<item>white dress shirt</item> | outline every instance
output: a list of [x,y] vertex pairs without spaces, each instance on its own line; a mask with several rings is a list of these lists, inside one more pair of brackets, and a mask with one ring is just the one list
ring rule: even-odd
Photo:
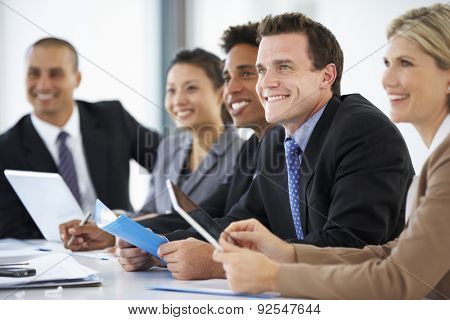
[[32,124],[44,142],[56,164],[59,165],[59,160],[57,144],[57,137],[61,131],[65,131],[69,136],[67,137],[66,144],[72,154],[77,175],[81,199],[81,206],[84,212],[92,211],[95,207],[96,193],[90,177],[84,152],[80,127],[80,122],[79,109],[75,103],[72,114],[66,124],[61,128],[48,123],[40,119],[33,113],[31,115]]

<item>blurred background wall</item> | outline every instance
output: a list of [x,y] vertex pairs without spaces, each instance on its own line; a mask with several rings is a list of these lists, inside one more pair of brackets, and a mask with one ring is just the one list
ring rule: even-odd
[[[385,29],[390,20],[411,8],[432,4],[437,1],[423,0],[339,0],[225,0],[63,0],[0,0],[0,134],[8,129],[22,116],[32,110],[25,97],[25,53],[30,44],[43,37],[52,36],[65,38],[75,45],[80,55],[80,68],[83,78],[80,87],[75,93],[76,98],[90,101],[119,99],[128,111],[143,124],[164,133],[170,132],[170,119],[163,110],[163,97],[165,78],[165,70],[173,54],[180,48],[202,47],[224,57],[219,47],[221,34],[228,26],[259,20],[268,14],[276,14],[292,11],[300,11],[328,27],[336,36],[344,52],[344,73],[342,83],[342,93],[361,93],[385,113],[389,113],[389,103],[380,82],[384,67],[382,58],[386,48]],[[427,155],[426,147],[412,126],[400,124],[399,127],[409,147],[416,170],[418,172]],[[148,175],[135,164],[131,163],[130,189],[132,202],[136,208],[141,206],[147,193]]]

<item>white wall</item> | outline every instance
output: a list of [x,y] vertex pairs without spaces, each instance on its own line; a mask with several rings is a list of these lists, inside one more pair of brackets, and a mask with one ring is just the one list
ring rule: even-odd
[[[341,45],[344,52],[344,73],[342,83],[342,93],[361,93],[385,113],[389,114],[389,103],[381,84],[381,78],[384,68],[382,58],[385,51],[386,38],[385,31],[387,24],[395,17],[414,7],[430,5],[436,2],[431,0],[379,0],[375,1],[363,0],[308,0],[304,1],[240,0],[213,1],[208,0],[188,0],[188,19],[187,38],[189,47],[200,46],[223,57],[223,53],[218,46],[222,32],[229,26],[259,20],[268,14],[277,14],[285,12],[300,11],[325,25],[334,33]],[[407,142],[417,173],[427,155],[427,151],[421,139],[411,125],[400,124],[399,128]]]
[[[431,0],[398,0],[394,1],[386,0],[371,1],[343,0],[339,1],[319,0],[316,19],[325,25],[334,33],[341,45],[344,53],[344,71],[342,83],[342,94],[360,93],[367,98],[389,116],[389,102],[381,83],[382,74],[384,70],[383,56],[386,50],[386,39],[385,30],[390,21],[411,8],[430,5],[436,2]],[[418,174],[427,156],[427,149],[415,129],[410,124],[400,124],[398,126],[407,143],[416,172]]]
[[[156,106],[161,99],[159,16],[159,0],[1,0],[0,10],[0,133],[10,127],[24,114],[30,112],[31,108],[25,98],[24,76],[25,72],[24,55],[28,46],[39,38],[51,35],[65,38],[72,42],[81,54],[80,69],[84,77],[81,86],[76,92],[76,98],[94,101],[104,99],[120,99],[130,113],[145,125],[160,129],[160,106]],[[290,11],[301,11],[330,28],[337,37],[345,53],[345,72],[342,83],[342,93],[360,92],[386,113],[389,109],[388,101],[380,84],[383,67],[382,58],[384,51],[386,26],[392,18],[411,8],[434,3],[430,0],[342,0],[338,1],[332,0],[187,0],[187,39],[188,47],[200,46],[224,57],[218,45],[223,31],[229,26],[259,20],[268,14],[277,14]],[[398,126],[407,141],[417,172],[426,157],[426,149],[415,130],[409,125]],[[147,175],[132,164],[131,185],[131,200],[135,207],[141,206],[147,192]]]
[[[75,98],[93,101],[111,99],[119,99],[130,113],[146,126],[159,129],[161,116],[159,105],[161,88],[160,77],[160,40],[159,1],[136,0],[132,1],[120,0],[67,0],[63,1],[53,0],[3,0],[0,7],[0,133],[11,126],[23,115],[31,111],[31,107],[26,100],[24,81],[25,71],[24,54],[29,45],[42,37],[55,36],[67,39],[76,47],[80,54],[80,69],[83,77],[80,87],[75,93]],[[142,204],[148,190],[148,177],[136,164],[132,164],[132,172],[130,182],[132,203],[137,207]]]

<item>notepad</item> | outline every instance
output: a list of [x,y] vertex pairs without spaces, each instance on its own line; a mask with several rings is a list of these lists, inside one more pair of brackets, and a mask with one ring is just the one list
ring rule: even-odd
[[99,200],[97,199],[96,204],[96,208],[94,216],[94,219],[98,227],[107,232],[145,251],[164,262],[157,254],[157,251],[160,245],[169,241],[166,238],[155,233],[136,222],[123,215],[118,217],[107,207]]

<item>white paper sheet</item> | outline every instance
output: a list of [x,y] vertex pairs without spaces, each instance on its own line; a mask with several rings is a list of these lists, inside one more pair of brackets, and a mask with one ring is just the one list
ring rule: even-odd
[[146,287],[151,290],[169,291],[182,292],[204,294],[216,295],[231,296],[241,296],[259,298],[271,298],[279,296],[279,294],[269,292],[261,294],[256,295],[242,294],[237,293],[229,289],[226,279],[212,279],[210,280],[182,281],[176,281],[169,283],[159,284]]
[[97,271],[82,265],[75,260],[74,258],[67,254],[57,253],[49,253],[24,262],[30,263],[25,267],[36,269],[36,274],[35,276],[20,278],[0,277],[0,287],[15,286],[32,282],[51,281],[61,280],[82,279],[97,274]]

